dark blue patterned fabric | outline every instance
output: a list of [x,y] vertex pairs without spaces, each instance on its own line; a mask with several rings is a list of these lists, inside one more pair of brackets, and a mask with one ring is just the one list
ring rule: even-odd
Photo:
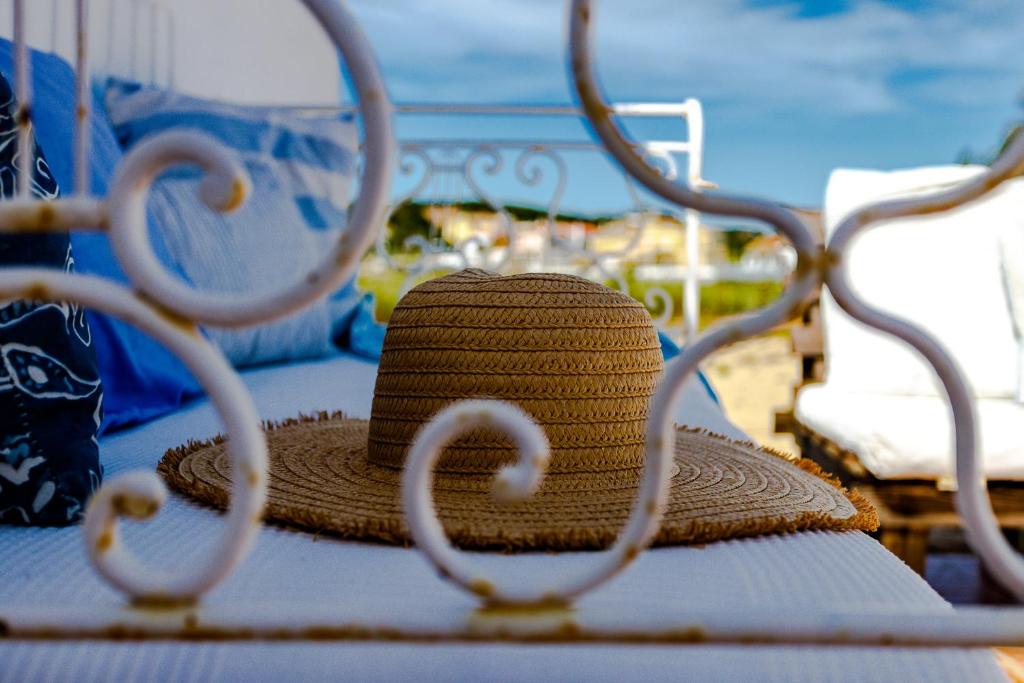
[[[101,475],[96,436],[102,417],[102,393],[90,329],[83,308],[69,303],[14,301],[0,304],[0,520],[8,523],[42,525],[65,525],[79,520],[88,497],[100,483]],[[42,266],[71,272],[74,265],[68,234],[42,234],[38,235],[0,235],[0,266]],[[10,84],[0,74],[0,196],[7,200],[17,193],[17,132],[14,119],[16,106]],[[38,146],[34,148],[32,188],[35,198],[56,199],[60,190]]]

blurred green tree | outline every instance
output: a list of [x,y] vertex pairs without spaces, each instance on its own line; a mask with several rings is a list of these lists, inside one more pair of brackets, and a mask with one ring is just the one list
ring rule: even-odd
[[722,239],[726,250],[726,254],[730,261],[739,263],[746,248],[752,241],[758,237],[761,233],[754,231],[739,229],[725,229],[722,233]]
[[388,226],[388,236],[386,242],[386,246],[389,252],[400,252],[406,250],[405,243],[406,239],[413,236],[419,236],[425,239],[430,239],[433,225],[427,218],[422,204],[408,200],[396,208],[389,217]]

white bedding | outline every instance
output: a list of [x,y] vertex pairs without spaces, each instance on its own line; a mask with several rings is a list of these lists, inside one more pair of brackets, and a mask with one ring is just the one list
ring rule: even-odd
[[[383,643],[30,643],[0,641],[0,681],[63,680],[458,680],[624,680],[891,681],[977,681],[1004,680],[992,656],[984,650],[954,650],[767,647],[460,644],[426,645]],[[632,610],[678,606],[679,612],[727,609],[769,610],[783,619],[788,610],[952,609],[915,574],[865,534],[818,532],[716,543],[702,548],[665,548],[647,552],[623,575],[583,599],[588,603]],[[319,606],[337,604],[380,615],[396,609],[424,613],[474,605],[473,599],[440,580],[414,550],[340,541],[267,527],[243,566],[204,600],[209,605],[248,602]],[[78,529],[1,529],[0,538],[0,605],[118,605],[123,599],[100,581],[86,564]],[[367,416],[376,366],[345,357],[328,361],[259,370],[245,376],[264,418],[276,419],[315,409],[341,409],[357,416]],[[219,533],[218,514],[175,497],[153,521],[125,528],[127,543],[144,561],[167,568],[189,565]],[[165,419],[102,441],[102,455],[109,475],[137,467],[152,468],[164,450],[189,438],[204,438],[220,430],[211,408],[202,402]],[[741,437],[696,381],[684,393],[677,421]],[[581,561],[580,554],[480,557],[498,573],[523,576]]]
[[[801,422],[845,449],[857,454],[859,460],[874,476],[884,479],[910,478],[933,479],[954,479],[950,409],[943,398],[935,396],[905,396],[849,391],[826,383],[804,387],[797,397],[796,416]],[[1024,429],[1024,405],[1007,398],[981,398],[976,401],[984,476],[994,480],[1024,480]]]

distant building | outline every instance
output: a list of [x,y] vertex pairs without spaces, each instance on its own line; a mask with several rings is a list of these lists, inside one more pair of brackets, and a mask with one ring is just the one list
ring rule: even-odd
[[[749,243],[744,250],[739,264],[751,271],[772,272],[778,272],[782,276],[790,271],[795,267],[797,258],[795,250],[788,243],[785,239],[773,233],[767,233],[757,237]],[[783,279],[781,277],[769,279]]]
[[[673,263],[685,265],[687,260],[685,226],[678,218],[655,212],[646,212],[624,216],[619,219],[607,222],[588,236],[588,248],[594,252],[605,253],[619,252],[627,249],[642,227],[642,232],[638,241],[628,252],[625,261],[645,263]],[[717,230],[703,226],[699,233],[699,262],[704,263],[717,263],[726,259],[726,250]]]
[[[685,225],[676,217],[654,212],[628,214],[616,219],[603,221],[536,218],[529,220],[516,220],[512,215],[483,210],[469,210],[453,205],[431,205],[424,208],[426,218],[436,226],[438,236],[453,246],[469,245],[474,238],[480,245],[464,251],[489,251],[493,260],[500,259],[511,238],[514,243],[513,252],[517,268],[527,270],[560,269],[581,258],[573,252],[585,251],[594,254],[617,254],[603,261],[610,267],[617,268],[623,263],[686,264],[686,244]],[[704,228],[700,233],[700,262],[705,263],[720,263],[726,259],[726,251],[718,231]]]

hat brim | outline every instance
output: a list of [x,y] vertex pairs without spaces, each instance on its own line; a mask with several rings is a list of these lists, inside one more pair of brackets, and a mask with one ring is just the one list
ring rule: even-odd
[[[813,529],[870,531],[878,527],[877,514],[857,492],[848,492],[809,461],[701,431],[679,428],[676,435],[675,460],[667,507],[655,544],[698,544],[735,537]],[[329,533],[346,538],[406,545],[411,543],[401,506],[401,469],[380,466],[367,460],[368,421],[323,414],[267,425],[270,460],[266,520],[318,533]],[[547,475],[536,494],[524,502],[497,504],[491,495],[492,475],[435,473],[433,495],[440,519],[452,543],[466,549],[561,551],[602,549],[612,544],[629,518],[643,470],[637,469]],[[230,464],[222,437],[206,442],[192,442],[167,452],[157,468],[173,489],[221,509],[229,503]]]

